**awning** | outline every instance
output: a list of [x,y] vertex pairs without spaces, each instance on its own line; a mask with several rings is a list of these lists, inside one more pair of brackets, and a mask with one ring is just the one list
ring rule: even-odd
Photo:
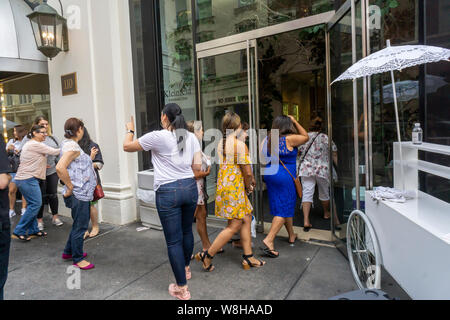
[[25,73],[44,74],[48,74],[47,58],[37,50],[36,45],[30,22],[27,16],[33,10],[22,0],[0,0],[0,72]]

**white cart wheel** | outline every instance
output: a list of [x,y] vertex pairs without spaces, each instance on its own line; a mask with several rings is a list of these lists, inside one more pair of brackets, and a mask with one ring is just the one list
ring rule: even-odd
[[368,217],[362,212],[356,209],[351,215],[348,221],[347,230],[347,248],[350,265],[355,281],[360,289],[381,289],[381,256],[376,235]]

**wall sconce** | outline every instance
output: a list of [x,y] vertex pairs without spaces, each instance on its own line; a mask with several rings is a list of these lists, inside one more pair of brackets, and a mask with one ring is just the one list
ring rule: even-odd
[[[69,49],[68,32],[66,19],[62,16],[53,8],[47,4],[47,0],[44,0],[44,2],[36,7],[35,7],[33,12],[27,16],[30,20],[38,50],[42,52],[47,57],[51,59],[58,55],[62,51],[67,52]],[[59,1],[61,6],[61,12],[63,12],[61,1]]]

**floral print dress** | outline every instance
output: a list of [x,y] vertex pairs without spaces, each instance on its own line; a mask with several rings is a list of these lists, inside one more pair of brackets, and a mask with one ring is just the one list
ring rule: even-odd
[[251,215],[253,208],[247,196],[244,183],[244,179],[239,165],[251,164],[247,147],[244,154],[228,155],[223,159],[222,152],[218,152],[221,158],[221,163],[218,175],[215,203],[215,214],[216,216],[230,220],[235,219],[242,219],[247,215]]
[[[300,168],[300,172],[299,175],[303,177],[309,177],[314,176],[323,178],[329,181],[329,152],[328,148],[329,144],[329,139],[327,135],[323,133],[312,132],[308,134],[310,138],[309,142],[300,148],[301,158],[305,157],[304,158]],[[333,141],[332,144],[332,151],[337,153],[337,148]],[[337,177],[335,172],[333,169],[333,178],[336,179]],[[309,151],[305,156],[305,153],[309,147]]]

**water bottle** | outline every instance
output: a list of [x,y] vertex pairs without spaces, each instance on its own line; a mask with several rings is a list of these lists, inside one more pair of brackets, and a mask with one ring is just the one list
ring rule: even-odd
[[413,127],[412,136],[412,140],[413,144],[419,145],[422,144],[423,140],[423,131],[420,126],[420,123],[416,123],[414,129]]
[[257,237],[256,232],[256,220],[254,216],[252,214],[251,230],[251,235],[254,239],[255,238]]

